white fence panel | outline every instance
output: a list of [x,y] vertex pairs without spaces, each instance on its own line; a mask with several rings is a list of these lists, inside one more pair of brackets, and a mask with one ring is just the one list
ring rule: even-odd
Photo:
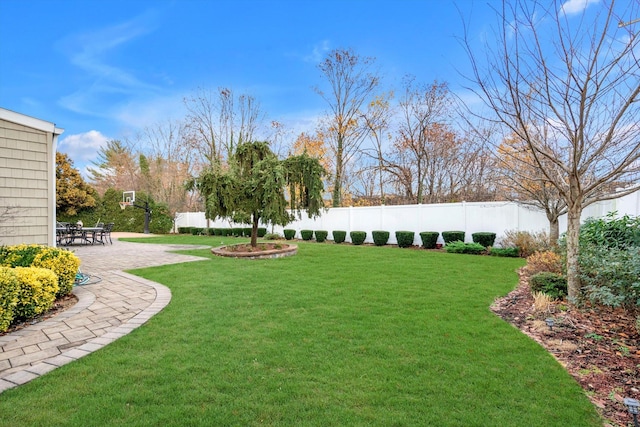
[[[318,218],[310,219],[303,213],[301,218],[285,226],[267,227],[271,231],[281,234],[284,228],[297,230],[296,237],[300,238],[300,229],[325,230],[329,232],[329,239],[333,239],[332,230],[343,230],[347,232],[347,241],[350,241],[349,231],[367,231],[367,242],[372,242],[372,230],[382,230],[390,232],[389,244],[396,244],[395,231],[414,231],[416,235],[414,241],[415,246],[421,244],[419,232],[426,231],[445,231],[458,230],[465,231],[466,241],[470,241],[473,232],[495,232],[498,239],[504,236],[506,231],[513,230],[536,232],[548,229],[549,225],[545,212],[511,202],[489,202],[415,205],[332,208],[321,214]],[[640,191],[617,199],[596,203],[586,208],[582,216],[583,220],[589,217],[601,217],[612,211],[617,211],[619,216],[625,215],[640,216]],[[179,227],[220,227],[247,226],[240,224],[234,224],[226,220],[207,221],[203,212],[176,213],[175,230]],[[566,215],[560,218],[560,232],[566,231]],[[441,235],[438,241],[442,243]]]

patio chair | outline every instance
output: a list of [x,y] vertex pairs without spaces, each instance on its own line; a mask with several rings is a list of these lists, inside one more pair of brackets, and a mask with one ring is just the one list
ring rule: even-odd
[[59,246],[61,245],[66,247],[69,243],[69,238],[70,234],[69,229],[69,223],[56,222],[56,245]]
[[109,223],[105,224],[102,230],[99,234],[99,236],[97,241],[103,244],[105,244],[106,240],[108,239],[110,244],[112,244],[111,233],[114,223]]

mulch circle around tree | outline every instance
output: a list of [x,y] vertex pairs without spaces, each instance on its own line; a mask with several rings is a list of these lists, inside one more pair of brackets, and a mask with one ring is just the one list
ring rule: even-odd
[[[582,387],[604,419],[612,426],[626,426],[633,421],[623,401],[625,397],[640,399],[640,335],[635,327],[636,316],[621,309],[601,308],[570,309],[563,301],[552,304],[547,312],[537,313],[534,309],[534,300],[525,276],[521,275],[519,286],[505,297],[497,299],[491,307],[493,312],[522,331],[540,344],[557,359]],[[549,317],[555,322],[550,329],[546,322]]]
[[252,259],[256,259],[275,258],[295,255],[297,252],[297,246],[291,244],[279,242],[272,242],[264,243],[260,242],[256,247],[252,247],[249,243],[224,246],[211,249],[212,253],[219,256],[228,257]]

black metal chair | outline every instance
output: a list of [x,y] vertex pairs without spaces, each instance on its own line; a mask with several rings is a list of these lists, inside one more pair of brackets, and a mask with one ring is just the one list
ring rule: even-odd
[[106,224],[105,224],[102,230],[99,235],[99,242],[103,244],[108,240],[110,244],[112,244],[111,233],[114,223],[108,223]]

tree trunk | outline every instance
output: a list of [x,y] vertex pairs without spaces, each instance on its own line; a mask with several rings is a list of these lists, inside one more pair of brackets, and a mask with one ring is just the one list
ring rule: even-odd
[[342,188],[342,182],[343,166],[342,162],[343,152],[342,138],[339,136],[338,138],[336,154],[336,170],[334,180],[334,185],[332,199],[332,203],[333,207],[340,207],[342,200],[341,196]]
[[251,243],[251,247],[257,247],[258,226],[259,224],[259,217],[256,213],[252,214],[252,224]]
[[559,237],[559,222],[557,217],[550,217],[549,220],[549,243],[552,247],[556,247],[558,243]]
[[568,214],[568,219],[566,239],[567,249],[567,275],[568,297],[570,303],[575,303],[577,299],[581,296],[581,283],[579,273],[579,265],[578,261],[579,249],[579,238],[580,220],[582,209],[581,203],[574,203],[569,207]]

